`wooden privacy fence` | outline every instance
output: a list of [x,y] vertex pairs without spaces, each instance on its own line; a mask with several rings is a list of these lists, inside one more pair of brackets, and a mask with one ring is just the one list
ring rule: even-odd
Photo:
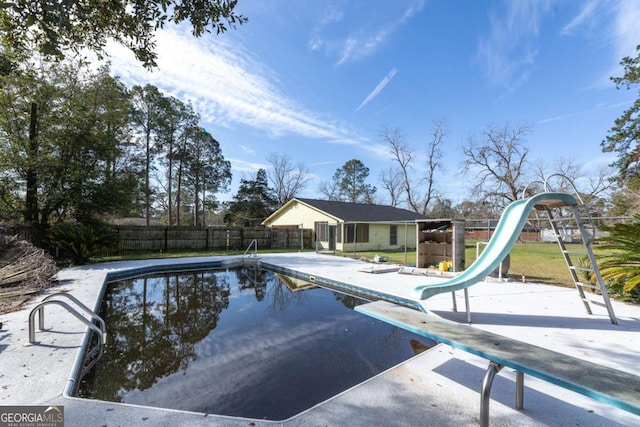
[[184,250],[245,250],[255,238],[259,249],[287,249],[298,250],[312,247],[312,229],[273,229],[261,227],[178,227],[156,226],[112,226],[120,238],[119,249],[120,253],[131,252],[162,252]]

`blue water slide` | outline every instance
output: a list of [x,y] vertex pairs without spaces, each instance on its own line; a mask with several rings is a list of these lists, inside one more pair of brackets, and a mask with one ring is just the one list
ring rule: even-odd
[[516,201],[507,206],[502,214],[494,232],[485,249],[472,265],[459,275],[449,280],[440,283],[417,286],[414,291],[424,300],[440,293],[464,289],[483,280],[497,268],[510,251],[520,234],[527,221],[531,209],[540,209],[564,206],[573,206],[577,204],[576,199],[570,194],[554,192],[547,192],[538,194],[529,198]]

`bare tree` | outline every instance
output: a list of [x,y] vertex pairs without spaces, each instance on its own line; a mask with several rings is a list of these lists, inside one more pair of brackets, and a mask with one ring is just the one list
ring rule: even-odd
[[603,166],[589,174],[585,176],[586,183],[584,187],[585,191],[592,197],[609,197],[610,195],[617,187],[615,180],[616,172],[612,167],[607,165],[608,166]]
[[615,177],[616,171],[610,166],[603,166],[599,168],[592,168],[586,169],[576,164],[573,159],[563,158],[558,158],[553,164],[551,168],[546,167],[543,162],[537,162],[535,166],[535,173],[539,181],[549,181],[550,189],[554,191],[567,192],[571,193],[573,190],[570,185],[573,183],[580,195],[588,202],[597,198],[606,197],[610,197],[610,193],[615,189]]
[[400,179],[402,183],[402,188],[405,195],[408,207],[415,212],[418,212],[418,208],[413,199],[411,177],[412,162],[414,159],[414,154],[407,145],[404,135],[401,129],[397,128],[390,129],[385,127],[380,130],[379,135],[382,140],[390,145],[390,154],[392,158],[397,164],[399,168]]
[[580,175],[580,168],[573,159],[567,158],[557,158],[551,167],[543,159],[539,159],[532,164],[532,180],[528,183],[521,196],[530,196],[545,191],[544,185],[550,177],[554,178],[547,184],[553,184],[553,191],[567,192],[571,191],[571,183],[575,181]]
[[[444,120],[440,119],[435,121],[426,150],[426,171],[423,177],[416,180],[413,176],[414,165],[417,155],[407,144],[401,128],[382,128],[379,133],[381,139],[390,145],[390,156],[397,163],[403,192],[405,196],[408,207],[415,212],[423,214],[427,213],[432,200],[438,195],[435,189],[435,176],[441,165],[440,161],[442,157],[441,147],[447,135],[446,124]],[[424,190],[419,192],[418,188]]]
[[340,201],[340,191],[339,184],[335,181],[323,181],[319,186],[318,190],[325,200],[334,201]]
[[448,133],[447,130],[445,121],[442,119],[435,120],[431,134],[431,138],[427,147],[427,171],[425,176],[422,181],[426,185],[426,189],[423,199],[421,214],[426,214],[432,199],[438,196],[434,186],[436,173],[441,166],[440,160],[441,162],[442,154],[441,147]]
[[403,192],[403,177],[402,173],[398,168],[390,167],[390,168],[383,170],[380,176],[380,179],[382,183],[382,188],[386,190],[390,197],[390,206],[397,207],[401,203],[401,199]]
[[490,125],[478,135],[469,136],[462,148],[465,159],[463,163],[463,172],[468,173],[473,172],[477,179],[473,188],[474,193],[484,198],[495,198],[505,205],[518,199],[528,182],[529,166],[527,157],[530,151],[523,141],[531,130],[528,125],[521,125],[514,127],[507,124],[500,127]]
[[287,155],[283,155],[272,153],[266,159],[272,166],[268,173],[268,177],[277,199],[279,207],[284,205],[288,201],[296,196],[307,184],[310,180],[311,176],[307,167],[301,162],[294,165],[291,160]]

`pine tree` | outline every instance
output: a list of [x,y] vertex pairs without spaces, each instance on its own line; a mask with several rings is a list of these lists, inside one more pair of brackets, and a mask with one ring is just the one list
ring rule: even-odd
[[228,210],[224,218],[225,222],[230,225],[253,226],[257,226],[277,209],[278,202],[272,190],[268,187],[267,175],[265,169],[261,169],[257,172],[255,180],[250,180],[242,179],[238,191],[234,197],[233,201],[228,204]]

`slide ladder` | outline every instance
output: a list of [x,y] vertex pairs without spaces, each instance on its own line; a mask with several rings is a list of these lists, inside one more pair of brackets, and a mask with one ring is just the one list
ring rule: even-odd
[[[542,204],[536,205],[536,210],[545,211],[571,277],[588,314],[592,314],[590,303],[596,305],[602,306],[606,308],[612,324],[618,324],[607,290],[592,249],[592,243],[595,236],[596,227],[592,219],[587,206],[583,201],[577,190],[573,187],[577,204],[569,206],[553,206]],[[579,236],[583,246],[583,250],[568,250],[565,241],[574,237],[566,231],[578,228]],[[547,180],[545,184],[545,191],[549,191]],[[567,209],[571,212],[567,216]],[[573,182],[569,181],[572,187]]]

